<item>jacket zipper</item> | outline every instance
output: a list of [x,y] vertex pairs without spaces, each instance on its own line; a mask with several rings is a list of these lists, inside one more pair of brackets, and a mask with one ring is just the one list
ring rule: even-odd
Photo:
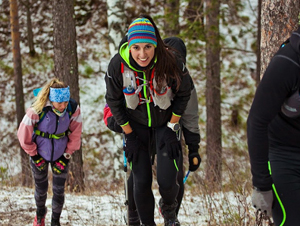
[[[150,102],[146,101],[147,110],[148,120],[148,127],[151,127],[152,122],[151,121],[151,117],[150,106]],[[147,86],[143,86],[144,95],[146,100],[148,100],[147,91]],[[143,70],[143,75],[144,79],[143,83],[146,83],[147,81],[145,72]]]

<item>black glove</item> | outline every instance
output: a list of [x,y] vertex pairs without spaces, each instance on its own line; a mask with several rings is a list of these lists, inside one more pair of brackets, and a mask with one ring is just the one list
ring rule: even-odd
[[188,154],[189,160],[189,170],[193,172],[194,171],[196,171],[199,167],[201,162],[201,158],[198,152],[189,152],[189,156]]
[[125,134],[125,148],[124,146],[125,151],[125,155],[127,159],[128,162],[132,162],[132,161],[136,163],[138,159],[138,153],[140,146],[141,148],[141,143],[136,134],[133,130],[131,133],[127,134]]
[[165,131],[159,147],[161,149],[165,147],[166,146],[169,158],[171,159],[175,159],[179,157],[179,154],[182,149],[180,141],[177,139],[177,135],[174,131],[167,127]]
[[198,143],[197,145],[193,145],[191,144],[189,145],[188,146],[189,152],[188,156],[189,160],[189,170],[193,172],[194,171],[196,171],[199,167],[201,162],[201,158],[198,152],[199,147]]
[[64,155],[63,155],[53,163],[52,166],[53,173],[57,174],[61,174],[66,168],[68,164],[69,160],[64,157]]
[[33,161],[37,169],[40,171],[44,170],[47,164],[46,163],[46,162],[43,157],[38,154],[34,156],[31,156],[31,158]]

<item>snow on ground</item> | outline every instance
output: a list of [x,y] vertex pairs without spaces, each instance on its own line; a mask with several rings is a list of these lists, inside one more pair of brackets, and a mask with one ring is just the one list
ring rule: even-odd
[[[112,190],[105,193],[101,192],[97,193],[92,193],[88,195],[80,195],[72,193],[66,193],[65,203],[61,218],[62,225],[83,226],[83,225],[96,226],[114,226],[125,225],[126,208],[124,191],[118,191]],[[242,219],[239,226],[246,225],[250,225],[249,221],[253,220],[253,216],[248,216],[249,212],[245,212],[240,208],[241,196],[230,192],[225,194],[219,194],[213,197],[200,195],[194,196],[187,191],[186,192],[181,207],[178,218],[182,226],[228,225],[232,226],[230,217],[239,214]],[[34,189],[18,187],[8,187],[2,186],[0,192],[0,224],[4,226],[27,226],[32,225],[35,214]],[[158,208],[159,195],[158,191],[154,189],[156,203],[155,212],[155,220],[158,225],[162,225],[163,219],[159,213]],[[46,204],[48,211],[46,219],[46,225],[50,225],[51,213],[51,192],[49,192]],[[206,206],[214,206],[214,213],[212,214]],[[208,218],[213,215],[215,219],[223,219],[219,222]],[[246,205],[250,203],[250,199],[246,199]]]
[[[126,214],[125,199],[124,192],[111,191],[110,193],[104,195],[96,194],[86,195],[66,194],[65,203],[61,218],[61,223],[64,225],[80,226],[85,225],[102,226],[125,225],[124,217]],[[34,191],[33,189],[27,189],[19,187],[2,187],[0,193],[0,224],[3,225],[24,225],[22,226],[32,225],[35,214]],[[189,212],[178,219],[182,220],[182,225],[205,225],[205,217],[201,217],[202,210],[199,204],[201,200],[194,200],[192,201],[184,200],[182,207],[182,212]],[[51,199],[52,195],[49,192],[46,204],[48,211],[46,219],[46,225],[50,224],[51,214]],[[161,223],[164,221],[158,212],[158,203],[159,197],[156,193],[156,204],[155,215],[156,223]]]

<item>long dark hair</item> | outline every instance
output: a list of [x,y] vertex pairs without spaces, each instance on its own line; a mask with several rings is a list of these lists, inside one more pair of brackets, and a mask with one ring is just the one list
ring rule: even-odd
[[174,79],[176,82],[176,88],[178,91],[181,81],[181,74],[183,73],[181,69],[179,68],[177,60],[175,54],[176,50],[165,44],[162,39],[159,32],[157,27],[151,16],[147,15],[140,15],[141,18],[147,18],[152,24],[155,30],[155,32],[157,40],[156,54],[157,60],[155,68],[156,68],[155,79],[157,83],[159,89],[163,88],[162,87],[162,81],[164,81],[166,75],[167,82],[169,83],[170,79]]

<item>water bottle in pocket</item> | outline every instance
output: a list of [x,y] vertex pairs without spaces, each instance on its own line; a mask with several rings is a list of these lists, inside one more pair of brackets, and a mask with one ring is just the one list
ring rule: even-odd
[[134,87],[131,85],[129,85],[123,89],[123,91],[125,98],[127,107],[134,110],[138,105],[139,103],[139,97],[137,93],[135,91]]

